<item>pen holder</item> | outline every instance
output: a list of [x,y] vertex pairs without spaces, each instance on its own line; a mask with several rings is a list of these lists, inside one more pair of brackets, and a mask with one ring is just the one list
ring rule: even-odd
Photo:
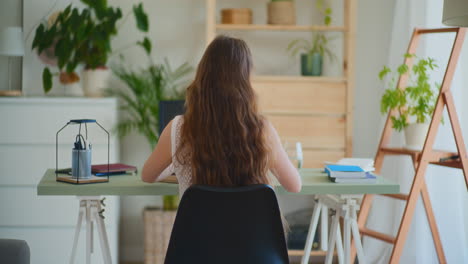
[[72,151],[72,178],[76,178],[85,179],[91,178],[91,149],[78,150],[74,149]]
[[[110,159],[110,133],[94,119],[72,119],[56,132],[56,153],[55,157],[56,167],[55,171],[56,181],[61,182],[75,184],[84,184],[108,182],[110,173],[109,169]],[[92,146],[88,140],[88,124],[95,124],[107,135],[107,173],[98,177],[94,177],[92,173]],[[67,165],[60,167],[71,168],[71,176],[70,173],[70,169],[59,169],[59,161],[63,157],[66,159],[70,155],[61,155],[59,145],[59,134],[70,125],[78,125],[78,130],[73,145],[71,160],[69,158]]]

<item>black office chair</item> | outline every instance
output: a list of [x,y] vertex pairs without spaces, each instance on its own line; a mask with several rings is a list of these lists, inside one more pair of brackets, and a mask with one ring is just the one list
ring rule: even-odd
[[224,188],[199,185],[194,185],[186,190],[180,202],[166,255],[165,264],[186,263],[246,264],[250,263],[261,264],[278,264],[289,263],[286,243],[279,209],[275,193],[269,185],[253,185],[242,187]]

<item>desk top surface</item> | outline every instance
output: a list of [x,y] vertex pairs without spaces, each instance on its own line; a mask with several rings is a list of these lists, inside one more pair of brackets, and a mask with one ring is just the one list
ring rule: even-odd
[[[118,196],[137,195],[169,195],[178,194],[178,185],[169,183],[146,183],[141,180],[140,175],[120,175],[110,176],[110,181],[105,183],[98,183],[77,185],[56,181],[56,176],[53,169],[48,169],[45,173],[37,187],[38,195],[63,195],[86,196],[114,195]],[[354,184],[334,183],[329,181],[327,175],[320,169],[299,169],[303,184],[301,192],[297,193],[290,193],[280,186],[275,186],[274,188],[277,194],[305,195],[324,194],[392,194],[399,193],[399,185],[377,175],[377,183],[373,184]]]

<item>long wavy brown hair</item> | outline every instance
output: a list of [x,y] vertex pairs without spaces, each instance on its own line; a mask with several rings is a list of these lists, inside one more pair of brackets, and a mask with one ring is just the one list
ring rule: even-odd
[[198,66],[195,79],[187,88],[186,103],[186,110],[181,130],[181,140],[176,155],[179,162],[192,168],[192,183],[220,186],[242,186],[251,184],[268,183],[267,173],[268,169],[268,148],[265,137],[264,119],[258,112],[256,95],[250,83],[250,77],[252,66],[252,60],[250,51],[247,45],[243,40],[224,36],[218,36],[208,46]]

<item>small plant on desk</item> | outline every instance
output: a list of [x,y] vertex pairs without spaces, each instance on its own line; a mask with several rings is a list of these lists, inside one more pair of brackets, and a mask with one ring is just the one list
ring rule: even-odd
[[[431,118],[437,97],[437,92],[440,88],[440,84],[431,85],[429,81],[430,77],[429,73],[438,67],[434,60],[430,58],[422,58],[418,59],[414,54],[405,54],[405,58],[414,58],[419,60],[414,65],[410,66],[401,63],[394,72],[386,66],[379,72],[379,79],[383,81],[388,77],[387,87],[381,99],[381,112],[384,114],[393,111],[391,118],[393,128],[398,131],[405,131],[406,143],[408,148],[418,150],[422,148],[429,124],[428,122]],[[408,76],[408,84],[404,87],[398,87],[396,81],[404,75]]]

